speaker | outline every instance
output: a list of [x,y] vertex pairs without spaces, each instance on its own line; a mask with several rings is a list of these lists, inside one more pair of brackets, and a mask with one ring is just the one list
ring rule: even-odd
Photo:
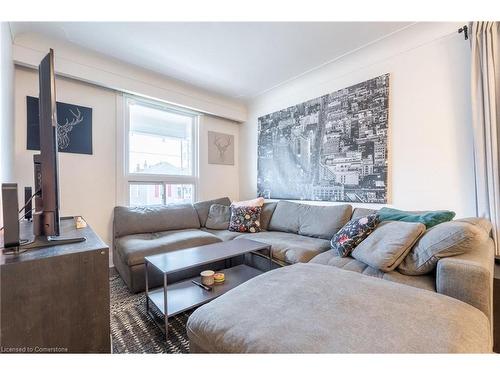
[[19,235],[19,211],[17,191],[17,183],[2,183],[2,199],[3,211],[4,233],[4,248],[19,246],[20,242]]
[[32,198],[32,188],[30,187],[25,187],[24,190],[25,204],[24,213],[24,217],[27,221],[32,219],[32,202],[31,204]]

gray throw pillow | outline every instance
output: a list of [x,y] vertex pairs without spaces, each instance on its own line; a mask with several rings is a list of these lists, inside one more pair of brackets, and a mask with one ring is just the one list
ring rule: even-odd
[[491,225],[488,220],[479,218],[468,218],[442,223],[437,225],[429,229],[418,241],[403,261],[398,267],[398,271],[407,275],[422,275],[432,272],[441,258],[463,254],[474,249],[488,239],[491,229]]
[[219,204],[212,204],[210,207],[207,220],[206,221],[205,227],[209,229],[221,230],[226,229],[226,231],[229,227],[230,218],[231,214],[230,206],[227,206]]
[[260,219],[260,223],[261,229],[262,230],[266,231],[268,229],[269,223],[278,203],[278,202],[274,201],[272,202],[265,202],[262,208]]
[[421,235],[425,232],[426,228],[424,224],[395,221],[381,222],[374,231],[362,242],[356,247],[352,253],[352,257],[374,268],[387,272],[393,271],[403,260]]
[[211,205],[215,204],[219,204],[227,206],[231,206],[231,201],[227,196],[222,198],[215,199],[204,201],[200,201],[193,204],[193,205],[198,215],[201,228],[206,226],[206,222]]

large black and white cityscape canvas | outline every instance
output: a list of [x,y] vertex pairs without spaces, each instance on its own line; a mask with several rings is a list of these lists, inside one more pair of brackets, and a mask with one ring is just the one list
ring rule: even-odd
[[258,195],[266,198],[375,203],[387,203],[387,186],[388,164],[387,159],[389,84],[389,73],[297,105],[260,117],[258,123]]

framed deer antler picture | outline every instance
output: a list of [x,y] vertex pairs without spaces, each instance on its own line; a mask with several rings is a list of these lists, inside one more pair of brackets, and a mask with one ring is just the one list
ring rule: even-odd
[[[56,103],[58,127],[57,125],[58,148],[60,152],[76,153],[83,154],[92,154],[92,108],[60,102]],[[38,98],[27,96],[27,150],[40,150],[39,127],[39,113]]]
[[234,135],[220,133],[216,132],[208,131],[208,163],[211,164],[234,165]]

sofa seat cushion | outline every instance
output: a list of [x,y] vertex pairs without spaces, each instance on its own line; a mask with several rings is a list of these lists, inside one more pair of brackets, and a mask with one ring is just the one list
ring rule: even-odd
[[196,310],[187,321],[187,331],[191,347],[199,352],[230,353],[423,353],[490,352],[492,343],[488,319],[482,312],[468,304],[444,295],[357,274],[333,267],[309,263],[280,268],[263,274],[252,279]]
[[384,272],[378,269],[373,268],[362,262],[351,257],[340,257],[335,251],[331,250],[322,253],[313,258],[310,262],[311,263],[326,265],[363,274],[369,276],[375,277],[427,290],[434,291],[436,290],[436,283],[434,275],[430,274],[419,276],[410,276],[404,275],[396,271]]
[[200,246],[223,241],[214,235],[205,231],[194,229],[187,229],[153,233],[129,235],[116,239],[116,249],[125,263],[132,266],[144,263],[144,257],[170,251],[192,247]]
[[227,230],[219,230],[204,228],[201,229],[204,231],[210,233],[216,236],[222,240],[223,241],[227,241],[232,240],[243,235],[243,233],[237,232],[233,232],[226,229]]
[[329,241],[321,239],[303,236],[297,234],[274,231],[268,231],[252,234],[246,234],[241,236],[240,238],[246,238],[265,243],[271,245],[271,250],[273,258],[288,264],[292,264],[300,262],[307,262],[318,254],[329,249],[330,247]]

